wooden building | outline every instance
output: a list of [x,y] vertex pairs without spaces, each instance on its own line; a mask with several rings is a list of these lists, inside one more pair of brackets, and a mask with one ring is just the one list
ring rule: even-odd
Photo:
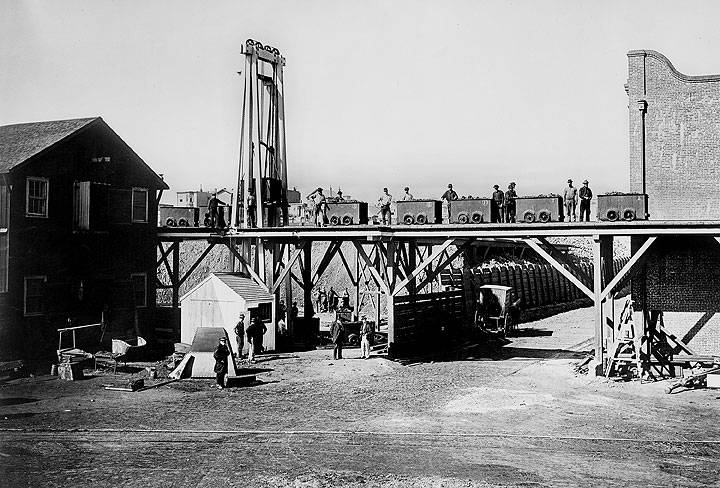
[[0,359],[50,357],[57,346],[57,328],[66,327],[70,317],[75,325],[100,322],[103,311],[107,322],[104,339],[130,337],[139,334],[152,337],[151,320],[155,305],[157,214],[159,195],[168,185],[99,117],[0,126]]
[[[229,346],[237,355],[234,330],[240,314],[244,314],[246,329],[257,315],[268,329],[263,337],[263,347],[270,352],[276,349],[276,316],[274,296],[251,279],[236,273],[211,273],[202,281],[180,298],[181,310],[181,342],[192,343],[196,330],[200,327],[222,327],[233,340]],[[247,354],[247,342],[242,353]]]

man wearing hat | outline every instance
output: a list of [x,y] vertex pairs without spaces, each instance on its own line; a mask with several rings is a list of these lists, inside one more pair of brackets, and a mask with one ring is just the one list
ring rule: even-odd
[[361,319],[361,326],[360,330],[361,342],[361,354],[362,358],[367,359],[370,357],[370,353],[372,336],[374,333],[374,326],[369,322],[364,314]]
[[491,205],[491,222],[495,223],[498,222],[503,222],[504,206],[504,194],[499,188],[497,184],[493,186],[494,190],[492,194]]
[[588,180],[583,180],[583,186],[579,189],[580,209],[580,221],[583,222],[583,216],[585,216],[585,221],[590,222],[590,205],[592,198],[592,192],[588,185],[589,184]]
[[225,388],[225,376],[228,371],[228,364],[227,359],[230,354],[230,352],[227,346],[225,337],[224,335],[219,338],[218,344],[214,351],[213,356],[215,360],[214,372],[216,373],[216,379],[219,390]]
[[318,187],[317,189],[307,196],[307,199],[312,201],[314,205],[314,215],[317,227],[324,227],[327,223],[327,210],[328,206],[327,201],[322,188]]
[[512,223],[516,222],[516,202],[517,194],[515,190],[516,182],[511,182],[508,186],[508,190],[506,191],[504,196],[505,214],[505,223]]
[[414,199],[413,195],[409,193],[409,187],[405,187],[404,189],[404,193],[401,199],[403,201],[409,201],[414,200]]
[[338,189],[336,198],[335,199],[336,202],[344,202],[345,200],[343,196],[343,193],[341,189]]
[[383,188],[383,194],[378,200],[383,225],[391,225],[391,211],[392,197],[389,193],[387,188]]
[[571,178],[567,180],[568,186],[564,190],[563,194],[563,198],[565,209],[565,218],[567,222],[573,221],[577,221],[576,210],[577,192],[577,188],[573,186],[573,182]]
[[452,184],[448,184],[447,189],[441,197],[441,199],[445,208],[445,213],[447,217],[446,223],[449,223],[451,220],[451,201],[458,200],[458,194],[454,190]]

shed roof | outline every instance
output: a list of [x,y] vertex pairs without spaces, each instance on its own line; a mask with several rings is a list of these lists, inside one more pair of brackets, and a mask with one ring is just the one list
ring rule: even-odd
[[219,279],[236,293],[248,301],[270,301],[274,299],[273,295],[266,291],[253,280],[237,273],[214,273],[217,278]]
[[0,126],[0,172],[7,172],[28,159],[59,142],[89,124],[101,118],[97,117],[75,119],[26,123]]

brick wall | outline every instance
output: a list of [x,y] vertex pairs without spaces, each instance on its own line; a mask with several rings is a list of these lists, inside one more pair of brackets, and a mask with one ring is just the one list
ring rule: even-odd
[[[668,332],[683,340],[697,354],[720,354],[720,269],[720,245],[713,237],[664,237],[658,239],[648,251],[644,277],[641,272],[633,280],[633,296],[638,310],[658,310],[663,312],[663,325]],[[641,246],[643,239],[634,237],[631,245],[633,253]]]
[[642,113],[638,108],[638,101],[643,100],[647,102],[645,117],[645,172],[646,192],[649,196],[649,213],[652,220],[697,220],[720,219],[720,107],[720,75],[702,76],[687,76],[677,71],[666,57],[654,51],[645,50],[628,52],[629,67],[627,89],[629,100],[630,158],[630,179],[632,192],[642,192],[643,173],[642,168]]

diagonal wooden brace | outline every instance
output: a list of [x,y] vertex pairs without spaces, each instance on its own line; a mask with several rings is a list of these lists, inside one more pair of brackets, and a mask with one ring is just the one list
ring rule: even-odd
[[618,273],[605,287],[600,294],[600,299],[604,300],[608,295],[626,275],[630,273],[633,269],[640,261],[652,244],[656,241],[657,237],[655,236],[650,236],[643,244]]
[[594,301],[595,300],[595,296],[592,290],[591,290],[571,272],[561,264],[544,249],[532,239],[528,238],[523,239],[523,241],[554,267],[564,276],[587,296]]
[[426,268],[437,258],[444,253],[447,248],[455,242],[455,239],[448,239],[424,260],[419,265],[412,273],[399,283],[396,286],[391,295],[395,296],[403,289],[418,275]]

